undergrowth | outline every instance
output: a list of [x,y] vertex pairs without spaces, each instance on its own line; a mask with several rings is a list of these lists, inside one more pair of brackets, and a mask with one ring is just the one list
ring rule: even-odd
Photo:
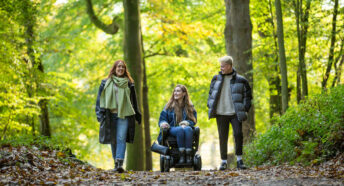
[[265,133],[259,136],[251,143],[245,146],[246,157],[248,165],[275,164],[279,164],[287,162],[291,163],[314,164],[321,162],[343,152],[344,126],[344,86],[342,85],[331,89],[328,92],[309,97],[308,99],[297,106],[289,108],[285,114],[279,118],[275,118],[275,124]]

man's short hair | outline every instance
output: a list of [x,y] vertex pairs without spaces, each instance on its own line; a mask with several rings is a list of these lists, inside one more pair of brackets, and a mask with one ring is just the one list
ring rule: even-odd
[[217,60],[221,63],[224,62],[230,65],[233,65],[233,58],[230,56],[225,56],[220,58]]

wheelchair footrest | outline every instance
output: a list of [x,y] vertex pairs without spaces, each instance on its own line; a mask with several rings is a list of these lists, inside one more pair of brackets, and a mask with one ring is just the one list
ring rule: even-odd
[[174,168],[175,167],[176,168],[180,168],[193,167],[193,166],[192,162],[191,164],[183,163],[185,164],[177,164],[179,163],[175,164]]

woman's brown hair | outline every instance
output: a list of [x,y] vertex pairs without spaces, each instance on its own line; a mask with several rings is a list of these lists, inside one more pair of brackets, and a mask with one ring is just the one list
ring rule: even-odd
[[125,67],[125,69],[124,76],[128,78],[131,83],[135,82],[134,81],[131,76],[127,68],[126,62],[123,60],[119,60],[115,61],[109,73],[108,78],[109,78],[113,75],[117,76],[116,75],[116,69],[119,63],[122,62]]
[[[174,109],[176,116],[176,120],[177,124],[182,121],[182,116],[183,108],[185,108],[187,116],[187,117],[195,123],[197,122],[197,120],[193,114],[195,110],[193,105],[189,97],[189,95],[186,86],[178,84],[174,89],[172,93],[172,95],[166,106],[167,111],[168,110],[170,110]],[[182,105],[179,104],[177,100],[174,99],[174,92],[177,87],[178,87],[185,93],[185,97],[184,95],[183,100]]]

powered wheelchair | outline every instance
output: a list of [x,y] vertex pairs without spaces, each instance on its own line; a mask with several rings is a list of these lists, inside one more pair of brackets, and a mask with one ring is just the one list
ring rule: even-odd
[[169,172],[171,167],[172,168],[193,168],[193,170],[197,171],[201,170],[202,166],[202,162],[200,154],[195,154],[198,150],[199,144],[200,128],[198,127],[193,127],[192,151],[191,156],[192,154],[193,159],[192,163],[186,164],[188,163],[179,164],[178,162],[180,157],[180,153],[179,152],[176,138],[174,136],[168,135],[168,130],[170,129],[164,128],[166,129],[162,129],[162,142],[161,142],[163,146],[168,147],[168,149],[165,154],[161,154],[160,157],[160,168],[161,172]]

